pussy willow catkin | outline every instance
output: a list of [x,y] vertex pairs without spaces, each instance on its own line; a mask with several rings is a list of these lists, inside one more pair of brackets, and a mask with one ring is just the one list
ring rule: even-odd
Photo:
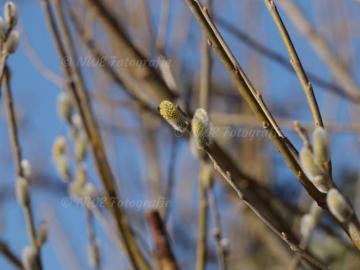
[[187,118],[184,114],[176,105],[171,102],[167,100],[163,100],[160,104],[158,108],[161,116],[176,130],[180,132],[184,132],[189,129],[190,125],[190,124]]

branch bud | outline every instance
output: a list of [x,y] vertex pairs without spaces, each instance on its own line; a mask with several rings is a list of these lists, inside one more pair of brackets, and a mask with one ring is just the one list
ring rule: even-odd
[[329,143],[327,131],[323,128],[322,127],[318,127],[314,130],[313,135],[313,142],[314,160],[317,165],[323,167],[325,163],[329,161],[330,160],[330,156]]
[[328,192],[327,197],[327,204],[330,211],[336,218],[339,221],[343,223],[350,220],[353,214],[353,211],[350,205],[344,197],[338,190],[333,188]]
[[192,122],[192,133],[194,140],[195,143],[198,148],[202,149],[206,147],[211,144],[210,131],[210,125],[208,115],[206,111],[206,110],[200,108],[198,109],[197,109],[193,117]]
[[5,22],[10,26],[8,27],[13,27],[16,25],[17,21],[17,8],[13,1],[7,1],[4,6],[4,14]]
[[24,207],[28,205],[29,205],[30,201],[29,190],[29,186],[28,182],[25,178],[21,177],[18,177],[16,180],[16,197],[19,204]]

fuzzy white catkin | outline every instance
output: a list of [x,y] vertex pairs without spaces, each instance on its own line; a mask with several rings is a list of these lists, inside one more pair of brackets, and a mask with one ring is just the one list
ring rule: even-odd
[[192,120],[192,133],[194,141],[196,146],[201,149],[206,147],[207,146],[211,143],[210,132],[210,124],[207,112],[203,109],[202,108],[198,108],[195,112],[195,113]]
[[5,21],[9,26],[14,27],[17,22],[17,8],[14,2],[10,1],[6,1],[4,5],[4,15]]
[[350,220],[353,214],[353,211],[351,207],[347,201],[343,196],[338,190],[333,188],[328,192],[327,197],[327,204],[330,211],[336,218],[339,221],[343,223]]
[[301,236],[303,237],[308,236],[313,227],[314,227],[315,223],[313,216],[310,214],[304,214],[306,215],[302,216],[300,223],[300,228]]
[[22,161],[21,159],[21,165],[23,172],[24,176],[26,179],[30,179],[32,172],[32,168],[30,163],[27,159],[23,159]]
[[314,162],[313,154],[311,150],[307,147],[304,146],[301,150],[299,154],[300,158],[300,162],[303,169],[306,175],[311,179],[318,175],[321,175],[321,170]]
[[58,171],[59,174],[62,178],[64,180],[67,182],[71,180],[71,175],[69,166],[68,161],[64,156],[60,155],[54,159],[54,162]]
[[66,139],[64,136],[60,135],[56,137],[53,144],[53,150],[52,148],[53,155],[53,159],[55,160],[61,156],[65,155],[66,153],[67,146]]
[[323,175],[318,175],[312,178],[312,182],[316,188],[320,191],[324,193],[327,193],[332,186],[332,183],[326,174],[321,174]]
[[330,156],[329,141],[327,132],[324,128],[320,127],[318,127],[314,130],[313,135],[313,145],[314,159],[315,163],[319,166],[323,166],[324,164],[330,160]]
[[72,120],[72,116],[73,108],[72,104],[71,99],[67,93],[63,92],[62,92],[58,95],[57,100],[57,109],[59,117],[66,122],[70,124]]
[[19,31],[15,30],[12,30],[5,42],[4,47],[4,52],[8,54],[12,54],[13,53],[17,50],[20,40],[20,35]]
[[77,113],[76,113],[72,115],[71,120],[72,125],[78,129],[82,129],[82,120],[79,114]]
[[81,133],[75,138],[75,152],[76,160],[79,161],[84,161],[85,158],[87,153],[87,146],[85,134]]
[[22,263],[25,270],[39,270],[39,266],[37,262],[37,253],[35,247],[31,246],[28,246],[24,248],[22,255]]
[[22,177],[18,177],[16,180],[16,196],[17,200],[20,205],[25,206],[29,205],[30,201],[29,190],[29,185],[28,180]]

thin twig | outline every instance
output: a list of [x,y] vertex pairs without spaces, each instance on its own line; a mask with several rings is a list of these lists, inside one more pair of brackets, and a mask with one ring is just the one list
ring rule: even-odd
[[[215,16],[215,21],[218,22],[219,26],[233,35],[245,44],[255,51],[273,61],[294,74],[295,72],[292,65],[287,58],[275,51],[268,47],[264,44],[254,39],[249,35],[243,31],[242,31],[230,23],[223,19]],[[323,90],[332,92],[337,95],[345,98],[355,103],[360,103],[360,94],[350,94],[337,85],[330,82],[326,81],[318,76],[307,71],[310,81],[322,88]]]
[[314,28],[308,21],[300,10],[295,4],[292,0],[281,0],[279,2],[282,7],[287,14],[289,19],[293,22],[294,25],[307,39],[318,54],[327,65],[331,73],[338,82],[349,95],[356,96],[359,100],[360,93],[360,89],[357,83],[353,79],[346,69],[338,60],[330,48],[330,45],[326,41]]
[[260,219],[269,229],[286,243],[293,252],[297,254],[310,263],[320,269],[330,269],[320,261],[312,256],[289,239],[286,233],[278,231],[273,224],[256,209],[244,195],[232,179],[230,173],[223,170],[218,164],[214,157],[208,152],[207,153],[209,157],[213,163],[215,169],[231,187],[236,193],[240,200]]
[[[16,116],[12,94],[10,82],[11,74],[9,68],[5,67],[3,79],[4,91],[4,97],[6,105],[7,117],[8,124],[9,128],[9,133],[16,170],[16,176],[19,177],[25,178],[23,168],[21,164],[22,158],[22,153],[20,144],[19,140],[17,123]],[[28,236],[32,244],[36,251],[36,259],[40,270],[42,269],[42,264],[41,259],[40,248],[37,243],[36,229],[35,228],[34,219],[31,205],[31,201],[23,205],[24,214],[26,223]]]
[[[262,126],[256,121],[256,117],[253,115],[244,113],[240,114],[216,113],[211,113],[211,119],[214,127],[237,126],[244,126],[257,129],[262,129]],[[328,121],[325,120],[324,123],[328,132],[339,133],[360,133],[360,125],[356,123],[344,123]],[[293,119],[283,118],[277,118],[277,121],[282,129],[293,129],[294,121]],[[306,131],[313,131],[314,127],[313,123],[309,122],[302,122],[302,125]]]
[[23,268],[21,260],[18,257],[10,248],[4,241],[0,240],[0,252],[12,265],[18,269],[22,270]]
[[149,224],[153,238],[154,238],[159,265],[161,270],[174,270],[178,269],[175,257],[171,248],[165,227],[163,222],[158,211],[151,210],[146,213],[146,218]]
[[283,41],[288,51],[290,58],[290,62],[292,65],[303,88],[309,104],[314,121],[315,126],[319,126],[323,127],[323,123],[320,111],[314,93],[312,85],[307,76],[300,59],[293,44],[289,34],[277,10],[275,3],[271,0],[265,0],[266,5],[273,18],[274,21],[279,31]]
[[106,156],[104,146],[92,111],[90,105],[89,97],[84,85],[80,71],[76,63],[76,56],[74,46],[67,26],[64,17],[61,5],[59,1],[55,1],[58,21],[59,19],[59,29],[55,21],[55,17],[52,11],[48,0],[43,0],[44,8],[46,12],[48,22],[54,38],[61,59],[63,60],[70,56],[71,61],[67,64],[62,65],[64,75],[66,78],[68,88],[80,114],[93,154],[96,167],[105,188],[107,197],[106,204],[115,219],[118,230],[124,244],[125,250],[134,269],[139,269],[148,270],[150,267],[143,256],[134,238],[126,216],[122,209],[118,203],[112,204],[114,198],[117,202],[119,199],[115,180]]
[[226,251],[221,241],[223,237],[221,222],[221,219],[217,204],[216,197],[214,190],[214,185],[211,185],[208,190],[208,196],[209,206],[214,222],[214,229],[216,233],[215,238],[217,253],[219,269],[222,270],[227,270]]
[[204,166],[207,166],[205,162],[201,162],[200,166],[199,179],[199,188],[200,192],[199,196],[198,229],[198,234],[196,250],[196,257],[195,270],[204,270],[206,266],[207,250],[207,245],[208,223],[208,198],[207,194],[208,190],[208,184],[210,180],[211,174],[208,173]]
[[[295,149],[289,141],[282,133],[273,117],[263,101],[260,94],[254,89],[224,40],[211,19],[205,8],[200,3],[198,0],[186,0],[186,2],[192,11],[195,17],[208,35],[211,42],[212,46],[220,58],[235,82],[240,93],[263,125],[264,128],[268,130],[268,133],[274,144],[285,159],[289,167],[309,194],[322,208],[327,209],[326,198],[326,194],[319,191],[304,173],[298,161]],[[348,225],[342,223],[337,220],[338,224],[342,227],[345,232],[349,235],[355,246],[359,247],[359,241],[355,239],[350,230]],[[357,217],[354,217],[356,227],[359,223]]]

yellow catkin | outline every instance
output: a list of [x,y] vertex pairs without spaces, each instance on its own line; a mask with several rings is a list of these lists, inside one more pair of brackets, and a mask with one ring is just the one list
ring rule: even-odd
[[187,130],[190,126],[190,124],[183,112],[179,110],[176,105],[171,102],[167,100],[163,100],[160,104],[158,109],[161,116],[176,130],[180,132],[183,132]]

